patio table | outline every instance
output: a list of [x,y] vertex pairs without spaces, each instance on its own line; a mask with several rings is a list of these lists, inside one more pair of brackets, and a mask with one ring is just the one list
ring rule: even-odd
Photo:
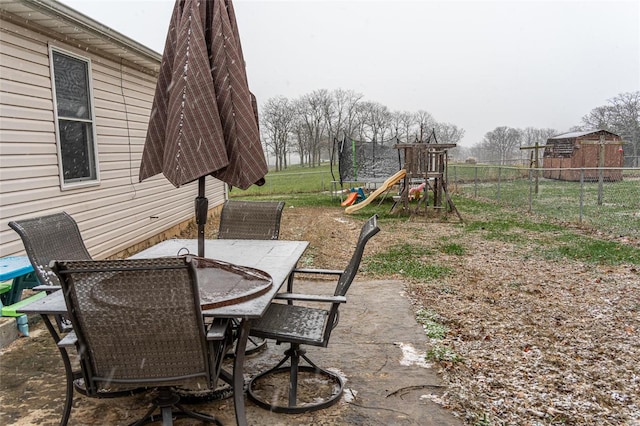
[[33,272],[33,268],[27,256],[8,256],[0,259],[0,282],[12,280],[11,286],[7,286],[8,291],[2,294],[2,302],[5,306],[20,302],[23,289],[29,289],[40,284]]
[[19,308],[33,300],[43,297],[45,293],[37,293],[22,301],[22,290],[34,288],[40,284],[33,270],[33,268],[27,256],[8,256],[0,259],[0,307],[2,316],[11,317],[15,317],[18,330],[25,336],[29,335],[28,323],[27,318],[24,314],[19,313]]
[[[209,317],[240,319],[239,332],[233,368],[233,384],[236,421],[239,426],[247,424],[244,400],[244,354],[252,320],[262,316],[280,288],[284,284],[309,244],[304,241],[268,240],[221,240],[205,240],[205,255],[209,258],[264,271],[272,277],[272,284],[269,288],[246,301],[203,310],[203,315]],[[47,328],[56,342],[60,342],[60,337],[48,316],[66,314],[67,310],[62,292],[58,291],[21,308],[21,313],[41,315]],[[164,241],[133,256],[130,258],[147,258],[193,254],[197,254],[197,239],[173,239]],[[66,351],[60,349],[67,374],[67,392],[73,392],[73,380],[74,374]],[[64,415],[68,417],[71,408],[70,404],[71,398],[67,398]]]

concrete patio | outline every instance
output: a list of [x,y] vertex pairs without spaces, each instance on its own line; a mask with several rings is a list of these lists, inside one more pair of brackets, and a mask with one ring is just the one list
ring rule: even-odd
[[[348,303],[341,308],[341,320],[333,334],[328,348],[307,348],[309,356],[320,365],[338,370],[346,379],[346,391],[341,401],[332,407],[311,413],[292,415],[273,413],[260,408],[247,399],[247,417],[250,425],[436,425],[463,425],[462,421],[436,402],[445,390],[437,374],[437,367],[424,363],[424,354],[428,348],[428,341],[420,325],[416,323],[411,305],[403,290],[405,285],[399,281],[356,281],[348,294]],[[58,425],[64,397],[64,373],[61,358],[42,322],[31,325],[31,336],[19,339],[3,348],[0,358],[0,423],[7,425]],[[97,399],[76,395],[69,425],[86,425],[99,424],[122,425],[129,424],[144,414],[150,395],[145,393],[131,397],[112,399]],[[247,358],[246,379],[276,363],[285,347],[269,342],[267,350]],[[226,425],[235,425],[233,404],[231,398],[226,400],[195,405],[190,408],[216,415]],[[176,424],[200,424],[184,420]]]

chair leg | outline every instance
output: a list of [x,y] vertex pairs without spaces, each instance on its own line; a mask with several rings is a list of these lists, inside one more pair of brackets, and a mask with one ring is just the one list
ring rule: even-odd
[[[266,349],[267,345],[267,340],[265,339],[253,336],[249,336],[247,342],[247,346],[245,350],[245,355],[252,355],[260,352]],[[235,341],[232,348],[225,356],[227,358],[232,358],[236,356]],[[239,321],[233,318],[232,322],[233,326],[236,331],[234,332],[235,336],[235,339],[237,339],[237,329],[239,326]]]
[[[60,426],[66,426],[69,420],[72,407],[74,390],[74,380],[77,378],[74,372],[66,348],[58,347],[60,353],[62,358],[65,371],[66,383],[65,401],[62,416],[60,422]],[[41,317],[46,327],[56,344],[60,341],[60,337],[53,325],[48,315],[42,313]]]
[[264,339],[253,337],[249,337],[247,345],[247,349],[245,351],[245,355],[251,355],[262,351],[267,348],[267,343],[266,339]]
[[[180,404],[180,397],[169,388],[159,388],[159,394],[152,402],[152,406],[145,414],[143,418],[131,424],[130,426],[139,426],[147,424],[154,423],[161,421],[163,426],[173,426],[173,419],[190,418],[194,418],[203,422],[210,423],[222,426],[222,423],[213,416],[187,409]],[[160,415],[152,415],[156,408],[160,408]]]
[[[339,401],[344,389],[344,381],[339,375],[321,368],[316,365],[305,355],[306,351],[300,348],[298,344],[293,344],[285,353],[285,357],[274,367],[252,378],[249,383],[247,392],[250,399],[260,407],[276,412],[295,414],[313,411],[329,407]],[[313,401],[299,401],[298,385],[300,378],[299,373],[306,373],[325,376],[333,385],[333,391],[328,397],[317,403],[315,397]],[[288,405],[281,405],[277,403],[278,398],[271,395],[264,397],[260,396],[257,388],[260,381],[277,374],[289,372],[288,390]],[[300,359],[305,361],[310,365],[300,365]],[[289,360],[289,366],[282,366]]]
[[162,421],[162,425],[165,426],[172,426],[173,424],[173,411],[171,406],[166,406],[168,407],[162,407],[161,409]]
[[289,350],[293,351],[290,356],[290,378],[289,401],[289,407],[295,407],[297,404],[298,373],[300,368],[299,363],[299,355],[301,350],[294,350],[293,348]]

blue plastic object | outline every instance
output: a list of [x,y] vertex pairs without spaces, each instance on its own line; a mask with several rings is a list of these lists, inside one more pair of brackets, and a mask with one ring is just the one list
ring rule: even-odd
[[[17,312],[20,307],[32,301],[45,296],[45,293],[38,293],[22,301],[22,293],[24,289],[30,289],[40,284],[34,272],[29,259],[25,256],[11,256],[0,258],[0,281],[5,281],[0,288],[0,311],[3,316],[15,317],[17,327],[20,333],[25,336],[29,335],[27,315],[21,314]],[[6,285],[8,280],[12,283],[9,287]]]
[[0,281],[4,281],[15,278],[33,271],[33,268],[27,256],[8,256],[0,259]]

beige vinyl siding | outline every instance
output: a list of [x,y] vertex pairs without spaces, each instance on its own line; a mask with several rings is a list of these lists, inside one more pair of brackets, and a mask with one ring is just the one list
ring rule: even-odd
[[[161,174],[142,183],[138,183],[138,173],[156,81],[152,71],[146,73],[56,40],[4,20],[0,32],[0,256],[24,254],[22,243],[16,233],[8,227],[8,221],[67,211],[77,221],[88,249],[94,258],[104,258],[152,237],[193,217],[197,186],[195,182],[176,189]],[[99,168],[100,185],[61,190],[60,185],[49,61],[49,44],[56,48],[90,60]],[[212,209],[223,202],[225,196],[223,183],[208,177],[206,192]]]

